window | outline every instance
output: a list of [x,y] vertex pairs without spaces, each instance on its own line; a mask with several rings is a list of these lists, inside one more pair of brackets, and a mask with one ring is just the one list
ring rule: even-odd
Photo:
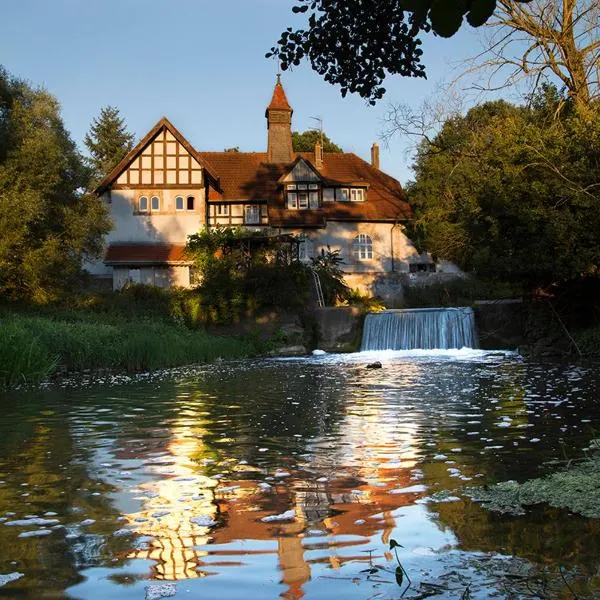
[[156,211],[160,210],[160,200],[158,196],[152,196],[151,201],[151,209],[152,211]]
[[189,211],[193,211],[194,209],[194,198],[193,196],[189,196],[188,198],[187,196],[187,210]]
[[338,188],[336,196],[337,196],[337,200],[342,201],[348,201],[349,199],[349,192],[348,188]]
[[418,263],[409,263],[409,272],[411,273],[434,272],[436,272],[436,263],[431,263],[422,262]]
[[246,205],[245,208],[245,224],[260,224],[260,206],[254,205]]
[[353,247],[353,252],[355,260],[365,260],[373,258],[372,241],[369,235],[363,234],[359,234],[354,238]]
[[139,211],[142,212],[147,212],[148,210],[148,198],[145,196],[143,196],[139,198]]
[[217,204],[216,207],[216,215],[219,216],[228,216],[229,214],[229,206],[226,204]]
[[303,210],[308,209],[309,204],[308,199],[308,192],[304,190],[305,191],[299,191],[298,194],[298,208],[299,210]]
[[176,199],[176,210],[179,211],[183,210],[184,206],[183,196],[177,196]]
[[296,210],[298,207],[298,202],[297,193],[294,191],[288,191],[287,196],[287,208],[290,209]]
[[309,194],[309,207],[312,209],[318,209],[319,207],[319,193],[316,191],[310,191]]
[[352,188],[350,191],[350,200],[354,202],[360,201],[364,201],[364,190],[360,188]]

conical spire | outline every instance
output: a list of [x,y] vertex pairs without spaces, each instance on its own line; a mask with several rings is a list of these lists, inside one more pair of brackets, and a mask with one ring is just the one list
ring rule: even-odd
[[283,87],[280,80],[280,76],[281,75],[277,74],[277,82],[276,82],[271,102],[268,107],[267,111],[272,109],[281,110],[288,110],[293,112],[291,107],[288,101]]
[[288,101],[278,74],[271,101],[265,113],[268,123],[268,162],[281,163],[288,163],[292,161],[293,157],[293,153],[291,129],[291,118],[293,111]]

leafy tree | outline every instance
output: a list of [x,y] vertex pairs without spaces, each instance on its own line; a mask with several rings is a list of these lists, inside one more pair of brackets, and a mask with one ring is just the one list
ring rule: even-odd
[[102,237],[109,229],[106,210],[97,198],[83,192],[89,182],[89,172],[62,122],[58,103],[52,95],[42,89],[34,89],[24,82],[11,77],[5,70],[0,68],[0,147],[0,294],[13,298],[23,298],[39,302],[51,301],[70,286],[81,273],[82,259],[98,257],[102,249]]
[[415,165],[416,181],[409,186],[408,192],[416,217],[408,232],[419,248],[428,250],[438,257],[453,261],[463,268],[483,276],[518,282],[528,287],[544,285],[594,271],[600,264],[600,178],[600,120],[597,113],[579,112],[552,88],[545,87],[528,108],[499,101],[487,103],[472,109],[464,117],[458,116],[447,121],[438,135],[430,141],[424,140],[419,147]]
[[305,57],[309,60],[313,69],[330,83],[340,85],[343,97],[349,92],[357,93],[373,104],[384,95],[385,89],[382,84],[387,74],[397,74],[408,77],[425,77],[425,68],[421,63],[422,54],[420,34],[432,32],[448,38],[459,30],[465,16],[468,23],[475,27],[482,25],[490,18],[496,6],[496,0],[297,0],[291,11],[295,13],[309,13],[308,28],[294,30],[290,27],[282,33],[278,42],[265,56],[278,56],[283,70],[299,65]]
[[101,109],[99,117],[93,120],[89,132],[85,135],[84,142],[90,153],[89,163],[93,171],[93,182],[98,183],[114,168],[133,147],[134,143],[134,135],[127,131],[124,119],[120,116],[119,111],[116,107],[108,106]]
[[326,305],[334,305],[339,301],[349,300],[350,294],[350,290],[344,281],[344,273],[341,266],[344,262],[339,250],[332,250],[328,244],[326,252],[323,247],[320,254],[315,257],[311,257],[312,268],[317,272],[321,283],[324,299]]
[[[321,141],[321,132],[313,129],[302,133],[296,132],[292,132],[292,141],[294,152],[313,152],[317,141]],[[330,140],[326,134],[322,134],[323,146],[323,151],[327,152],[340,153],[344,151],[341,148]]]

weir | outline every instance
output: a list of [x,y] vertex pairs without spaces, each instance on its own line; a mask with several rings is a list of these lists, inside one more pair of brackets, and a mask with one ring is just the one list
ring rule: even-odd
[[365,319],[361,348],[361,351],[386,350],[440,349],[450,349],[466,347],[477,348],[478,343],[473,310],[467,306],[458,308],[439,308],[392,310],[368,314]]

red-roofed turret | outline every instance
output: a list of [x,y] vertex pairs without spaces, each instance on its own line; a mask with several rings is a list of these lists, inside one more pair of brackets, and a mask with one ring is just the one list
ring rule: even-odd
[[290,163],[293,159],[293,153],[291,129],[291,118],[293,111],[288,101],[278,74],[277,80],[271,101],[265,113],[268,123],[268,146],[267,153],[269,163]]

